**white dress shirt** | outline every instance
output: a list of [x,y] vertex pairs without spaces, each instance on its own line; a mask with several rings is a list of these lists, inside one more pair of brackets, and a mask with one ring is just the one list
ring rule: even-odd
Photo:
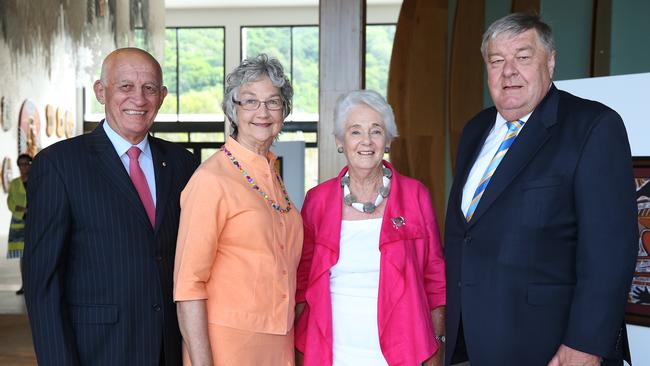
[[[463,194],[461,206],[462,212],[466,216],[471,202],[478,186],[485,173],[486,170],[506,135],[508,130],[507,121],[497,111],[496,119],[494,125],[486,139],[478,156],[469,174],[463,189]],[[524,121],[524,125],[521,129],[525,128],[525,123],[532,113],[530,113],[519,120]]]
[[147,181],[154,205],[156,205],[156,192],[155,177],[152,154],[148,140],[148,135],[139,143],[137,145],[133,145],[118,134],[111,128],[107,121],[104,121],[103,128],[121,160],[128,174],[130,171],[130,159],[126,152],[133,146],[137,146],[142,152],[139,156],[138,161]]

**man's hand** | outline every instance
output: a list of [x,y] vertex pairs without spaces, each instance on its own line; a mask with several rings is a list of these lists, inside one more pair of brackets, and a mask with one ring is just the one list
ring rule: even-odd
[[548,364],[548,366],[599,366],[601,361],[599,356],[593,355],[576,350],[562,344],[554,356]]

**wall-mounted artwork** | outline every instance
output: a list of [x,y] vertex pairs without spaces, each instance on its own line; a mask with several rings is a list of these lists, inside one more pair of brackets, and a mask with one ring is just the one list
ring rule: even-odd
[[69,138],[74,136],[75,125],[74,124],[74,120],[70,111],[66,111],[65,114],[65,134],[67,138]]
[[37,108],[31,100],[25,100],[20,110],[18,136],[18,142],[19,154],[24,153],[28,154],[33,157],[40,149],[40,133],[41,123]]
[[60,138],[65,136],[65,111],[60,107],[59,106],[56,110],[56,136]]
[[639,242],[636,266],[631,288],[628,295],[628,299],[626,307],[626,319],[627,323],[650,326],[650,158],[634,158],[634,169],[638,215]]
[[12,110],[11,101],[8,97],[2,96],[4,97],[0,97],[0,124],[3,131],[7,131],[11,128],[12,124]]
[[11,160],[8,156],[3,159],[1,171],[1,177],[0,177],[3,190],[6,194],[8,191],[10,182],[12,179],[12,169]]
[[55,114],[55,107],[49,104],[47,104],[45,109],[46,121],[46,137],[50,137],[54,134],[56,125]]

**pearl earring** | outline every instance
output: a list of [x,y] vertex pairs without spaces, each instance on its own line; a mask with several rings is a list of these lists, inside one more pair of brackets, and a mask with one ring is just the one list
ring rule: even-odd
[[337,148],[337,152],[339,153],[343,153],[343,148],[342,146],[338,146]]

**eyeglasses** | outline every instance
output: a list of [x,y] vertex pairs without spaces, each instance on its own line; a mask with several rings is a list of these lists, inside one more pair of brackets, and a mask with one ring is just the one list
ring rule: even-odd
[[271,99],[266,101],[262,101],[255,99],[245,99],[238,101],[233,98],[233,102],[241,106],[244,110],[253,111],[257,110],[261,104],[264,104],[268,110],[280,110],[282,107],[282,103],[280,99]]
[[26,161],[28,162],[17,162],[17,165],[20,166],[29,166],[33,163],[30,161]]

